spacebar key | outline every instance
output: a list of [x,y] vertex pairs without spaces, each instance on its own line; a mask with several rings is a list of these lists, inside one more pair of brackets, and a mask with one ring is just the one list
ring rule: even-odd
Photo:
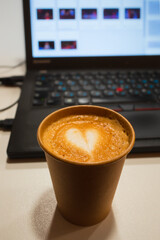
[[143,97],[123,97],[107,98],[92,98],[92,103],[95,104],[111,103],[127,103],[131,102],[129,103],[143,102],[150,101],[154,101],[154,98],[151,96],[145,96]]

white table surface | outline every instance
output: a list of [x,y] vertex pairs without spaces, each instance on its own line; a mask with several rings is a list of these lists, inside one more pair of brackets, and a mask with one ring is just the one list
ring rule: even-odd
[[[106,219],[99,224],[89,227],[82,227],[70,224],[58,212],[55,198],[49,173],[46,162],[16,163],[8,163],[7,158],[6,149],[8,144],[10,133],[0,131],[0,240],[20,240],[18,239],[29,240],[57,239],[64,240],[84,240],[88,239],[93,240],[160,240],[160,154],[147,154],[144,156],[131,157],[126,160],[112,206],[112,210]],[[20,93],[19,88],[0,87],[0,108],[7,106],[16,100]],[[16,106],[8,110],[0,113],[0,119],[11,118],[15,116]],[[14,69],[14,74],[22,74],[25,68],[22,66],[17,73]]]

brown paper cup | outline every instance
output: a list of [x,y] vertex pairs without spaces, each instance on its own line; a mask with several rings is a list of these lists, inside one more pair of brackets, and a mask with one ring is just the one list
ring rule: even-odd
[[[123,116],[112,110],[106,108],[94,106],[74,106],[65,108],[64,108],[54,112],[45,118],[40,125],[38,131],[38,141],[42,149],[44,150],[50,173],[56,197],[59,210],[66,219],[75,224],[84,226],[93,225],[103,220],[108,214],[111,208],[112,201],[117,187],[120,176],[127,154],[132,150],[135,139],[135,134],[132,126]],[[100,116],[104,116],[117,118],[119,121],[129,134],[130,144],[126,151],[117,157],[108,161],[89,163],[79,163],[60,158],[47,150],[42,141],[42,135],[45,129],[48,124],[63,117],[73,114],[92,114]]]

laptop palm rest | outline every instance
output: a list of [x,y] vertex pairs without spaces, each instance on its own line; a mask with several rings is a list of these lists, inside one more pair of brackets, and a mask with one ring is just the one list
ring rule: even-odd
[[131,123],[135,129],[136,139],[153,139],[160,138],[160,111],[145,111],[143,112],[128,112],[123,114]]

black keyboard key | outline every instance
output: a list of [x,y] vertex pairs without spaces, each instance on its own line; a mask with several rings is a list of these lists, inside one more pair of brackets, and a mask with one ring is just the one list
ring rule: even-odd
[[137,84],[136,87],[136,89],[142,89],[143,87],[143,85],[141,84]]
[[140,95],[140,91],[136,89],[129,89],[129,91],[128,91],[130,95],[135,96],[139,96]]
[[102,96],[102,92],[97,90],[96,92],[96,90],[92,90],[91,92],[91,96],[94,97],[101,97]]
[[108,86],[107,84],[107,89],[114,91],[117,89],[117,85],[113,84],[109,84]]
[[76,85],[75,86],[71,86],[71,91],[78,91],[82,88],[80,86]]
[[40,87],[44,86],[44,83],[41,81],[36,81],[35,84],[36,87]]
[[37,81],[40,81],[45,82],[47,79],[47,75],[38,75],[36,78]]
[[84,91],[78,91],[77,94],[78,97],[88,97],[89,93],[88,95],[88,92]]
[[119,104],[119,107],[124,111],[130,111],[134,110],[134,104]]
[[52,98],[47,100],[47,105],[51,105],[49,106],[54,105],[55,105],[59,103],[60,103],[60,98]]
[[136,79],[132,78],[133,79],[127,78],[126,81],[128,84],[136,84]]
[[114,81],[110,79],[107,79],[107,82],[105,79],[104,84],[111,85],[115,82]]
[[116,94],[119,96],[125,97],[127,95],[126,91],[116,91]]
[[142,94],[146,96],[151,96],[152,95],[152,91],[147,89],[144,89],[144,87],[141,91]]
[[48,94],[47,92],[35,92],[34,95],[34,99],[38,99],[45,98],[49,95]]
[[135,110],[138,111],[144,111],[149,110],[147,111],[152,110],[160,110],[160,103],[146,103],[148,104],[144,103],[146,104],[138,103],[140,104],[135,104]]
[[41,80],[44,81],[47,79],[47,75],[41,75]]
[[75,103],[75,102],[74,98],[64,98],[64,104],[67,105],[74,105]]
[[55,80],[54,83],[54,85],[59,86],[64,86],[64,81],[60,80]]
[[113,97],[115,95],[114,91],[106,90],[103,92],[106,97]]
[[159,95],[160,95],[160,88],[156,88],[155,90],[154,88],[154,92]]
[[91,79],[91,83],[94,85],[98,85],[102,83],[101,82],[98,78],[98,80],[93,79],[92,81]]
[[94,89],[94,86],[90,85],[87,85],[83,86],[83,89],[86,91],[90,91]]
[[100,84],[101,85],[96,85],[96,89],[99,90],[106,90],[106,85]]
[[104,80],[105,78],[105,76],[103,75],[98,75],[94,77],[100,80]]
[[54,81],[55,79],[55,75],[51,74],[49,74],[47,78],[49,81]]
[[89,104],[90,103],[90,99],[88,98],[78,98],[78,104]]
[[58,92],[51,92],[50,97],[53,98],[58,98],[62,95]]
[[153,83],[155,84],[159,84],[160,83],[160,79],[153,79]]
[[89,84],[89,81],[87,80],[83,80],[83,79],[79,81],[80,85],[85,86]]
[[81,79],[81,75],[77,73],[73,75],[72,74],[72,79],[75,80],[80,80]]
[[124,84],[126,85],[122,85],[122,88],[126,90],[130,89],[130,85],[128,84]]
[[106,104],[108,105],[104,104],[98,104],[102,106],[104,105],[106,107],[118,112],[122,111],[122,110],[118,104]]
[[71,77],[67,74],[61,74],[59,78],[60,78],[61,81],[65,81],[69,79]]
[[142,78],[141,83],[146,84],[148,83],[148,80],[147,79],[143,79]]
[[33,106],[42,106],[44,103],[44,99],[33,99],[33,103],[32,101]]
[[48,93],[50,89],[49,87],[36,87],[35,90],[35,92],[44,93]]
[[75,86],[77,84],[76,81],[72,80],[68,80],[67,83],[69,86]]
[[75,96],[75,93],[70,91],[66,91],[65,93],[64,91],[64,96],[67,97],[71,98]]
[[92,73],[89,73],[84,75],[84,79],[88,80],[92,80],[93,78],[93,77]]
[[143,97],[133,97],[125,96],[127,97],[122,97],[106,98],[92,98],[92,102],[93,104],[108,103],[125,103],[129,102],[127,103],[143,102],[150,101],[154,101],[154,98],[151,96],[146,96],[142,98]]
[[155,87],[155,85],[153,84],[149,84],[148,87],[148,89],[154,89]]
[[57,89],[58,91],[63,92],[67,91],[67,87],[65,86],[58,86]]

